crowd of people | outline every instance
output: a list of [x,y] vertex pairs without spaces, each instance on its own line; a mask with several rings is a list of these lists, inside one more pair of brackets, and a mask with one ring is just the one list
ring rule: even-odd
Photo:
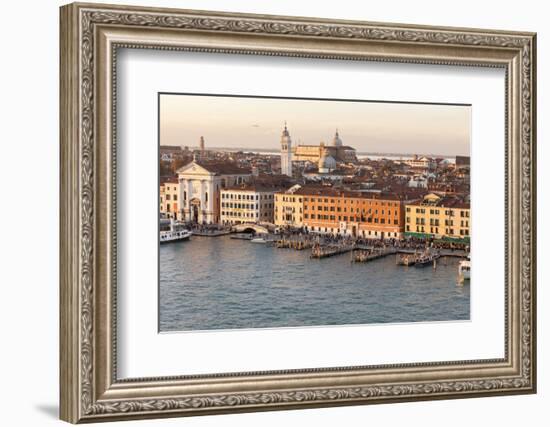
[[400,249],[409,249],[422,250],[428,248],[452,250],[464,250],[469,251],[469,245],[462,242],[455,242],[432,238],[423,238],[408,236],[401,239],[395,238],[383,238],[381,237],[371,238],[356,236],[352,236],[348,234],[320,233],[311,232],[303,228],[285,228],[278,231],[277,235],[287,239],[298,239],[306,241],[312,241],[328,245],[356,245],[380,248],[394,247]]

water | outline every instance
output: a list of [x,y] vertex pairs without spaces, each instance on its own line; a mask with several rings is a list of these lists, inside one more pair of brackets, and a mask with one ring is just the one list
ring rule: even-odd
[[193,236],[190,241],[167,244],[160,247],[160,331],[173,331],[254,328],[432,321],[467,320],[470,315],[470,285],[457,286],[458,260],[452,258],[440,259],[435,270],[431,267],[420,268],[396,266],[394,255],[367,263],[351,263],[349,254],[318,260],[309,259],[310,250],[299,251],[284,249],[222,237],[201,237]]

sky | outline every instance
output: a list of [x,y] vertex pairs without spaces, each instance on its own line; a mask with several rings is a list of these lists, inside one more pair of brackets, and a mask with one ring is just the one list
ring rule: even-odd
[[275,98],[257,98],[178,94],[160,94],[160,144],[195,147],[199,145],[200,136],[204,136],[206,148],[272,149],[277,152],[280,148],[280,136],[286,122],[294,145],[328,143],[333,139],[336,128],[344,144],[355,148],[358,152],[404,154],[430,154],[446,156],[470,155],[471,107],[462,105],[442,105],[348,101]]

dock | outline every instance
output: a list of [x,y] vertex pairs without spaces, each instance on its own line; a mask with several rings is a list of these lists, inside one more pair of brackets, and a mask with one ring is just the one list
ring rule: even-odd
[[312,252],[310,258],[322,259],[325,258],[350,252],[355,247],[352,245],[333,245],[335,244],[327,245],[323,245],[317,244],[312,247]]
[[391,255],[395,255],[397,253],[397,249],[393,247],[381,248],[375,248],[367,249],[359,247],[355,247],[352,252],[352,257],[351,262],[367,262],[371,261]]
[[313,244],[312,240],[298,239],[288,239],[285,238],[276,240],[276,248],[284,248],[298,250],[303,250],[312,248]]

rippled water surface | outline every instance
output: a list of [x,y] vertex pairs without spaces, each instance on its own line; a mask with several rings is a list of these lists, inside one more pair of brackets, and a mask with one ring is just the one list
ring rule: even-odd
[[296,251],[222,237],[192,237],[189,241],[160,245],[160,331],[171,331],[279,327],[429,321],[466,320],[470,315],[470,285],[456,286],[458,260],[451,258],[440,259],[435,270],[430,267],[419,268],[396,266],[394,256],[365,263],[351,264],[349,253],[321,260],[310,260],[310,251]]

